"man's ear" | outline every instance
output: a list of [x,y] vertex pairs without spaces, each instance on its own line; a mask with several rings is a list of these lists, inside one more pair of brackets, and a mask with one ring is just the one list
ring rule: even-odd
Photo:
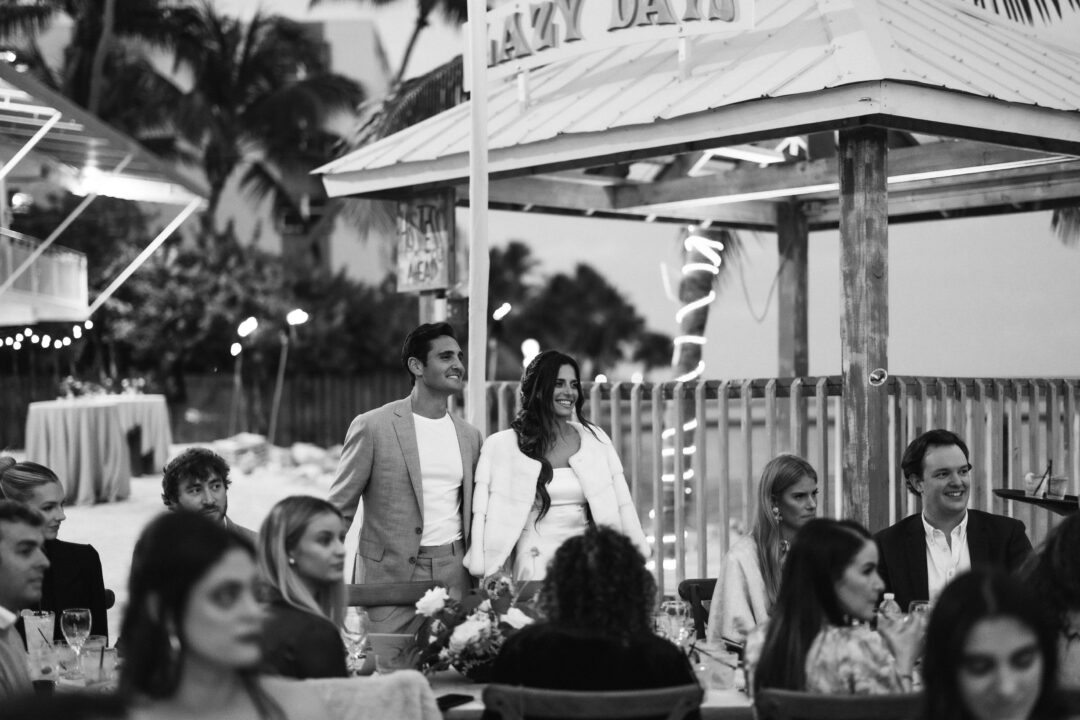
[[921,497],[923,489],[923,482],[921,475],[914,474],[907,476],[907,483],[910,490]]
[[412,355],[408,360],[408,365],[409,369],[414,375],[418,375],[423,373],[423,364],[420,359]]

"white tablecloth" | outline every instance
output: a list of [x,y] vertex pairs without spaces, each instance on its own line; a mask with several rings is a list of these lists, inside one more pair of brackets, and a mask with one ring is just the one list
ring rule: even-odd
[[131,461],[126,434],[137,425],[142,430],[141,451],[145,454],[153,453],[155,466],[160,469],[167,461],[171,435],[166,403],[162,395],[108,395],[30,403],[26,424],[26,459],[48,466],[57,474],[66,487],[66,501],[70,504],[83,504],[124,499],[130,494]]

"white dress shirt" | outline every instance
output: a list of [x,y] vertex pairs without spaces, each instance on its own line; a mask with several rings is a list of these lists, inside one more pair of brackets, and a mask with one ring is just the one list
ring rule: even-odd
[[963,519],[951,532],[949,538],[940,530],[931,526],[924,514],[921,517],[925,532],[926,543],[929,599],[934,602],[945,586],[961,573],[971,569],[971,561],[967,538],[968,513],[965,509]]

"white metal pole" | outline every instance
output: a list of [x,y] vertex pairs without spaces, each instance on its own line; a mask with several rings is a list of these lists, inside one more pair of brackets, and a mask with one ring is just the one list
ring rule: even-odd
[[121,273],[102,293],[98,295],[87,311],[87,317],[93,315],[101,306],[145,261],[149,256],[155,252],[192,213],[204,202],[202,198],[195,198],[189,203]]
[[488,91],[486,65],[487,24],[485,0],[468,0],[470,72],[471,86],[470,117],[469,256],[468,365],[467,418],[486,437],[488,428],[486,395],[487,319],[489,266],[488,247],[488,145],[487,122]]

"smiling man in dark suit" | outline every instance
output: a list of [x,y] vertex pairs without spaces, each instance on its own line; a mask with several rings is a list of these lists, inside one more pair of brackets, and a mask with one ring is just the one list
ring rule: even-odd
[[947,430],[935,429],[920,435],[906,449],[900,466],[910,491],[922,497],[922,512],[910,516],[881,531],[875,536],[880,550],[879,573],[886,584],[886,592],[892,592],[903,609],[913,600],[935,600],[945,585],[960,573],[977,566],[991,566],[1014,572],[1033,551],[1023,523],[1017,520],[968,508],[971,466],[967,446],[959,436]]
[[[473,479],[481,442],[479,430],[447,411],[447,399],[464,388],[465,373],[464,358],[451,326],[444,322],[420,325],[407,336],[402,351],[402,362],[413,383],[410,395],[356,417],[350,425],[329,499],[351,523],[363,498],[358,554],[362,562],[360,582],[375,584],[414,581],[438,581],[447,587],[452,597],[460,598],[471,586],[471,578],[462,563],[470,529]],[[372,632],[407,632],[414,629],[415,608],[403,606],[368,607]]]

